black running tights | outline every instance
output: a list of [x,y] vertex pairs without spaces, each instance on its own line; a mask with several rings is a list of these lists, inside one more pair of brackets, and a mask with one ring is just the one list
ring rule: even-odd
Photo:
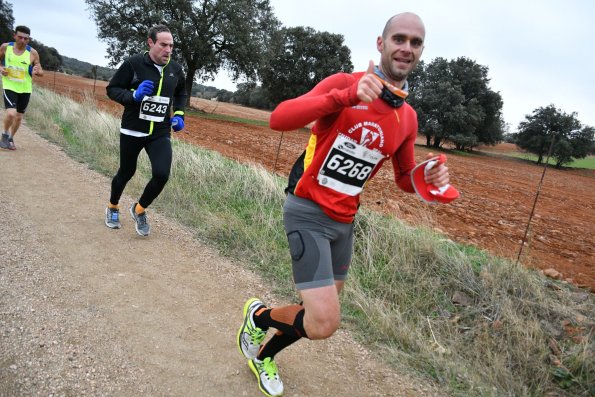
[[132,178],[136,171],[138,157],[142,149],[144,148],[150,160],[152,171],[152,177],[146,186],[138,202],[143,208],[147,208],[162,191],[169,178],[172,159],[172,150],[170,136],[169,134],[156,137],[136,137],[123,134],[120,134],[120,168],[112,180],[111,189],[110,202],[117,205],[128,181]]

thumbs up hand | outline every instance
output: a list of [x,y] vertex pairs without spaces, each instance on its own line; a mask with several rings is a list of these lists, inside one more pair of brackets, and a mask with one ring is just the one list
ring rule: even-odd
[[368,103],[378,98],[382,90],[383,85],[379,80],[374,77],[374,63],[371,59],[369,62],[368,68],[364,76],[359,80],[357,88],[357,95],[359,99],[363,102]]

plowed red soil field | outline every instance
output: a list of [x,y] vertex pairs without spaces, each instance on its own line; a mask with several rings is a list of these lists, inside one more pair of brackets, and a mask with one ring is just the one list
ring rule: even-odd
[[[438,230],[457,242],[474,245],[500,256],[516,260],[523,240],[544,167],[501,155],[516,149],[511,145],[503,144],[493,148],[485,148],[467,155],[448,154],[448,162],[452,183],[462,194],[461,198],[448,205],[425,205],[413,195],[402,192],[394,185],[391,167],[386,165],[366,188],[361,200],[365,207],[390,215],[414,225],[424,225]],[[576,170],[547,168],[520,262],[527,267],[558,270],[565,280],[595,291],[595,172],[591,170]],[[179,139],[216,151],[236,160],[260,164],[281,175],[287,175],[292,164],[305,147],[309,133],[304,130],[280,133],[266,127],[234,122],[213,120],[186,115],[186,130],[176,135]],[[94,89],[94,80],[46,71],[45,77],[35,80],[38,84],[80,100],[83,95],[93,96],[100,107],[117,115],[121,115],[121,106],[109,100],[105,93],[106,82],[97,81]],[[235,105],[192,98],[192,107],[207,113],[216,113],[257,120],[268,120],[268,112],[243,107]],[[421,162],[429,151],[420,139],[416,148],[416,159]]]

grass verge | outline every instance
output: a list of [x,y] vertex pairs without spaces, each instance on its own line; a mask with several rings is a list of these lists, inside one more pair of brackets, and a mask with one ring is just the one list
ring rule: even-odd
[[[364,343],[396,367],[440,384],[449,395],[462,396],[584,395],[595,394],[595,359],[593,339],[595,299],[591,293],[546,279],[538,273],[489,255],[474,247],[459,245],[425,228],[416,228],[363,209],[357,217],[354,258],[343,300],[344,324]],[[275,292],[288,296],[293,294],[287,244],[282,225],[282,210],[284,181],[258,166],[240,164],[216,153],[198,148],[174,139],[174,160],[170,181],[153,206],[193,228],[198,238],[217,247],[223,254],[241,259],[274,285]],[[97,111],[92,103],[77,103],[46,90],[38,89],[31,99],[26,121],[46,138],[61,145],[68,154],[110,177],[118,167],[118,138],[119,120]],[[146,155],[141,155],[137,174],[127,187],[128,194],[139,194],[151,172]]]
[[[595,156],[588,156],[582,159],[576,159],[569,163],[563,165],[563,167],[568,168],[575,168],[590,169],[595,170]],[[514,152],[509,152],[504,155],[511,157],[518,158],[530,161],[536,163],[539,156],[530,153]],[[550,166],[556,166],[556,161],[554,158],[550,158],[548,164]],[[543,160],[545,164],[545,156]]]

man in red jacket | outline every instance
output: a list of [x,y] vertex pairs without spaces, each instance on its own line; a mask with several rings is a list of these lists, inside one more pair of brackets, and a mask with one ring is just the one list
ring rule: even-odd
[[[353,241],[353,220],[358,208],[360,194],[366,182],[375,175],[385,160],[392,161],[396,184],[405,192],[414,192],[409,172],[415,167],[414,148],[418,125],[416,112],[403,100],[407,95],[407,77],[418,63],[424,47],[425,28],[420,18],[413,13],[401,13],[390,18],[376,44],[381,55],[378,67],[371,60],[367,71],[351,74],[339,73],[326,78],[309,92],[299,97],[282,102],[271,115],[270,128],[282,131],[296,130],[314,121],[308,146],[296,163],[290,175],[284,211],[284,222],[292,259],[294,281],[303,303],[274,308],[270,308],[257,298],[248,299],[244,307],[244,321],[237,335],[238,346],[258,380],[260,390],[269,397],[283,394],[283,385],[273,358],[277,353],[301,338],[322,339],[330,337],[340,325],[339,294],[343,287],[351,261]],[[449,183],[448,168],[442,164],[428,171],[426,182],[441,187]],[[271,326],[278,332],[263,346],[267,331]]]

